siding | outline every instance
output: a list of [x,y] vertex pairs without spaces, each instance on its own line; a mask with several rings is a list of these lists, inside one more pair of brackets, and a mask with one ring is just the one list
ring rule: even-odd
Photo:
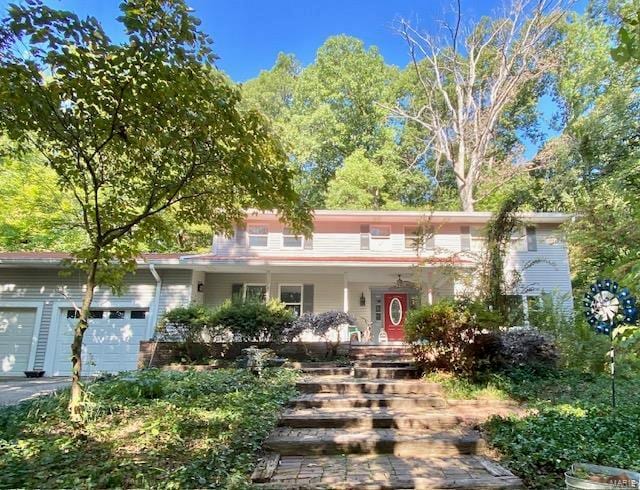
[[[5,301],[17,302],[22,301],[43,302],[43,311],[35,358],[35,369],[43,369],[47,343],[51,324],[54,302],[80,302],[84,291],[82,274],[76,272],[69,275],[60,275],[60,269],[52,268],[0,268],[0,302]],[[105,306],[112,302],[127,302],[134,306],[151,307],[156,287],[156,281],[148,270],[139,270],[134,274],[129,274],[125,277],[123,290],[120,296],[114,294],[110,288],[102,287],[96,288],[93,304],[97,306]],[[160,311],[189,301],[191,292],[191,270],[158,270],[163,282],[160,300]]]

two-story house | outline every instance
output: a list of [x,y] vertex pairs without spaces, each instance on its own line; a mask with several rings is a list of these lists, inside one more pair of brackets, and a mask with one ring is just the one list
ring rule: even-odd
[[[316,210],[312,236],[297,236],[279,221],[276,213],[251,213],[232,237],[214,236],[211,252],[197,255],[151,254],[140,258],[137,272],[127,277],[124,295],[116,296],[107,288],[97,288],[90,328],[85,336],[85,359],[89,359],[86,372],[135,369],[139,341],[152,338],[157,321],[166,310],[192,301],[215,307],[229,298],[279,299],[297,314],[341,309],[351,314],[371,342],[402,341],[404,321],[408,310],[419,304],[473,292],[477,264],[484,250],[483,228],[491,217],[489,212],[346,211]],[[0,253],[0,375],[16,375],[27,369],[45,369],[48,375],[69,374],[69,347],[76,314],[73,307],[82,294],[82,278],[78,275],[60,276],[62,253]],[[515,270],[522,279],[512,293],[525,312],[530,298],[553,292],[566,295],[567,309],[571,304],[571,288],[567,248],[559,227],[570,216],[556,213],[526,213],[521,216],[525,226],[514,235],[507,262],[509,276]],[[346,341],[351,335],[346,329],[341,334]]]

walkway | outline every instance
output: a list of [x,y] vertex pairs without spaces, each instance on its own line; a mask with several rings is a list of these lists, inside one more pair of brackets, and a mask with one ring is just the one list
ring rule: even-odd
[[516,409],[512,404],[489,402],[485,404],[453,403],[444,399],[439,385],[415,379],[417,375],[408,351],[403,347],[360,346],[352,348],[353,368],[319,368],[302,370],[312,372],[297,384],[301,395],[290,401],[289,407],[282,415],[277,429],[272,433],[264,445],[269,452],[256,469],[252,479],[263,488],[282,489],[357,489],[510,488],[521,487],[520,479],[485,456],[485,444],[475,426],[492,414],[506,414]]

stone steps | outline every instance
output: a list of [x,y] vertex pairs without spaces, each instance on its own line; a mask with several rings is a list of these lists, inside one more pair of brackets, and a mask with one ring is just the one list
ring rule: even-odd
[[366,368],[364,367],[373,368],[398,367],[414,367],[414,361],[411,359],[390,359],[368,360],[354,360],[354,367]]
[[436,408],[441,409],[447,406],[446,400],[437,394],[411,394],[401,395],[367,394],[348,395],[329,393],[317,393],[312,395],[308,394],[290,400],[288,404],[290,408],[306,409],[317,408],[324,408],[336,410],[362,408],[385,408],[401,410],[424,410]]
[[423,431],[425,432],[404,431],[393,429],[358,430],[334,429],[330,428],[320,429],[280,427],[273,431],[264,444],[268,450],[284,455],[315,455],[338,454],[390,454],[403,457],[440,457],[467,454],[482,454],[486,448],[485,442],[476,431],[454,431],[450,430],[439,432]]
[[349,375],[352,371],[352,367],[304,367],[300,368],[303,373],[313,375],[319,376],[328,375]]
[[382,379],[415,379],[419,377],[419,371],[414,367],[354,367],[354,378],[360,378],[373,379],[377,380]]
[[296,386],[301,393],[334,393],[343,395],[366,394],[385,394],[389,395],[422,394],[427,395],[441,393],[442,387],[435,383],[430,383],[417,380],[383,380],[359,381],[355,380],[351,381],[333,380],[330,378],[326,380],[305,380],[297,383]]
[[294,428],[334,428],[357,429],[386,429],[417,430],[421,431],[451,429],[464,426],[472,427],[487,418],[476,412],[458,412],[443,410],[423,412],[394,410],[385,408],[349,409],[342,411],[332,408],[330,409],[288,409],[282,415],[279,421],[279,425]]

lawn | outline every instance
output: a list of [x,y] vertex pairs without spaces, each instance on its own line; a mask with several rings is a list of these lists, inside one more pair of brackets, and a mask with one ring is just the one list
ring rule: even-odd
[[276,423],[280,407],[294,392],[295,372],[290,370],[267,370],[261,380],[244,370],[226,369],[212,372],[173,373],[154,370],[123,374],[88,386],[88,408],[85,423],[80,427],[72,427],[66,415],[67,391],[0,410],[0,487],[58,488],[153,487],[171,488],[186,487],[242,488],[248,485],[248,476],[262,441]]
[[575,462],[585,462],[640,471],[640,382],[637,377],[620,378],[618,382],[618,405],[615,410],[610,407],[610,378],[605,375],[586,374],[568,370],[560,370],[541,376],[523,372],[515,372],[508,375],[494,375],[482,382],[472,382],[442,375],[430,377],[441,381],[450,396],[462,398],[483,397],[505,399],[512,398],[525,402],[536,411],[523,419],[493,418],[483,427],[488,441],[502,456],[504,464],[524,479],[527,488],[541,489],[564,488],[564,472]]

